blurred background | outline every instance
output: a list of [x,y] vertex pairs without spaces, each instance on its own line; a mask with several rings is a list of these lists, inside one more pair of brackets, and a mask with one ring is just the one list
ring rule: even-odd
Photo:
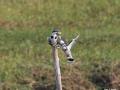
[[62,78],[63,90],[99,90],[110,89],[120,90],[120,0],[0,0],[0,90],[55,90],[55,81],[54,74],[53,63],[51,55],[51,47],[48,45],[47,38],[50,35],[53,28],[60,28],[63,36],[68,42],[77,35],[80,35],[78,42],[72,50],[75,61],[73,64],[68,64],[66,58],[60,49],[59,53],[61,68]]

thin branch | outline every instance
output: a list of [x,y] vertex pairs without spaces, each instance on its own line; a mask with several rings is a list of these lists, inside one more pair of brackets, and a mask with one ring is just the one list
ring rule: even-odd
[[69,50],[74,46],[77,41],[79,37],[79,35],[75,38],[74,38],[68,46]]

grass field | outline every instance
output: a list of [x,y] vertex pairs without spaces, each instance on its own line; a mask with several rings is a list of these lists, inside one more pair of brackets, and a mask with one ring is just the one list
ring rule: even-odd
[[119,90],[120,86],[120,0],[0,0],[0,90],[54,90],[55,86],[53,63],[51,55],[51,47],[48,45],[47,38],[50,35],[53,28],[60,28],[63,36],[69,41],[79,33],[80,37],[76,46],[72,51],[75,58],[75,63],[71,64],[68,64],[66,58],[60,49],[59,54],[60,59],[62,76],[63,90],[101,90],[109,88]]

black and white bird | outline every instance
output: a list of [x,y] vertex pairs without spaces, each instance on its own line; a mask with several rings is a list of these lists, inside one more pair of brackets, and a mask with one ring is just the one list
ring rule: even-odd
[[68,44],[66,42],[60,35],[62,33],[58,30],[60,29],[54,29],[51,35],[48,39],[49,44],[52,46],[60,47],[64,52],[67,58],[68,62],[73,62],[74,60],[73,55],[72,57],[71,49],[75,43],[79,36],[78,36],[74,39]]

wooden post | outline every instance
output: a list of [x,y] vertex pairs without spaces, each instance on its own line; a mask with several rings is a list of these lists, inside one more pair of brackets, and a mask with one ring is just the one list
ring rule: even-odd
[[52,54],[54,62],[55,75],[56,79],[56,90],[62,90],[61,76],[60,68],[59,61],[58,52],[57,47],[54,47],[53,45],[52,50]]

